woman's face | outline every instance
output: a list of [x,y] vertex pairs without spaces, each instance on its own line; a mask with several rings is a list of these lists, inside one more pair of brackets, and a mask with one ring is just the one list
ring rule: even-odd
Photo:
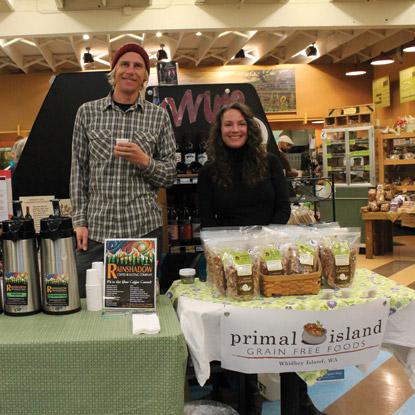
[[240,148],[245,145],[247,140],[248,126],[246,121],[242,114],[239,110],[235,109],[229,109],[224,112],[222,119],[221,127],[221,131],[222,139],[226,146],[236,149]]

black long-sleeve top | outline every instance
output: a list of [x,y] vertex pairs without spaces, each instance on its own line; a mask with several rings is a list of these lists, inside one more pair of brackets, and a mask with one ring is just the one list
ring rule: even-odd
[[242,180],[243,157],[242,150],[228,150],[232,176],[232,186],[225,188],[218,186],[213,179],[215,168],[215,163],[208,163],[200,170],[198,178],[198,192],[201,227],[226,226],[240,226],[278,224],[284,224],[288,221],[290,214],[290,207],[287,184],[279,159],[274,154],[268,154],[269,167],[267,176],[263,181],[251,187]]

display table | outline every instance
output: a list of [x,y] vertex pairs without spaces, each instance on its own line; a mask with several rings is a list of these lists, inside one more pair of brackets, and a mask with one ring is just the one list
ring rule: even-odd
[[33,316],[19,317],[0,316],[0,365],[1,369],[0,388],[3,392],[3,397],[0,401],[0,414],[61,415],[87,414],[92,415],[117,414],[174,415],[183,414],[185,376],[187,357],[187,347],[170,300],[164,296],[158,296],[157,309],[162,331],[156,335],[132,335],[131,315],[102,316],[101,312],[88,312],[84,310],[72,315],[54,316],[41,313]]
[[[241,302],[219,296],[209,284],[197,281],[193,284],[185,285],[178,281],[173,284],[168,293],[173,301],[177,300],[177,312],[180,320],[180,324],[190,351],[195,369],[196,377],[202,386],[210,376],[210,362],[221,359],[220,319],[225,305],[230,305],[250,308],[308,310],[334,310],[371,301],[377,298],[388,298],[390,302],[390,315],[384,339],[384,343],[405,365],[409,371],[412,385],[415,389],[415,291],[365,269],[358,269],[356,274],[352,289],[352,294],[350,298],[341,298],[336,296],[330,300],[323,299],[321,295],[299,296],[292,296],[277,298],[265,298],[259,297],[251,301]],[[320,371],[300,372],[300,376],[310,384],[314,383],[324,372]],[[375,297],[368,297],[367,292],[375,287],[377,291]]]
[[366,242],[366,258],[371,259],[374,254],[382,255],[386,252],[393,252],[393,244],[392,223],[398,220],[400,220],[403,226],[408,226],[415,227],[414,223],[415,213],[383,212],[367,212],[361,214],[362,219],[365,223]]

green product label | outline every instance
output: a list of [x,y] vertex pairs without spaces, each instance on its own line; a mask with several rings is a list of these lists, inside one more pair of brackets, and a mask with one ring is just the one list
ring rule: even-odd
[[369,150],[361,150],[359,151],[351,151],[350,154],[351,157],[358,156],[369,156]]
[[303,244],[297,244],[299,252],[299,256],[300,264],[310,266],[312,267],[314,264],[314,256],[315,252],[313,248],[311,246]]
[[351,273],[350,258],[350,244],[346,241],[337,241],[339,242],[334,242],[331,249],[334,256],[336,268],[336,272],[335,283],[338,286],[349,286],[350,284]]
[[244,265],[251,264],[252,266],[252,261],[251,257],[247,251],[244,251],[240,252],[235,252],[231,253],[232,257],[233,257],[233,261],[235,264],[236,265]]
[[328,159],[332,159],[332,154],[330,153],[328,153],[326,158]]
[[274,248],[266,248],[261,252],[261,256],[264,260],[268,271],[272,272],[275,271],[281,271],[282,269],[282,257],[281,253],[278,249]]
[[330,172],[331,170],[332,172],[332,166],[328,166],[327,170]]
[[364,167],[364,171],[370,171],[370,165],[365,165]]
[[349,142],[350,145],[354,145],[356,142],[356,140],[354,139],[350,139]]
[[19,306],[26,306],[28,303],[28,286],[29,274],[26,272],[5,272],[5,301],[6,305]]
[[332,145],[332,140],[331,139],[327,139],[326,141],[326,145],[328,146]]
[[46,277],[46,302],[48,306],[59,307],[67,307],[69,304],[69,299],[68,280],[66,275],[62,274],[48,274]]

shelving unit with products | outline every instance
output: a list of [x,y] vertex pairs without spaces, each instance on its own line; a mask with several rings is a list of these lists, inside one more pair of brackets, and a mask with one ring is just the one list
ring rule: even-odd
[[337,108],[333,108],[329,109],[327,118],[325,116],[325,128],[340,128],[345,127],[366,126],[370,126],[372,123],[372,116],[374,109],[374,104],[365,104],[363,105],[359,105]]
[[324,177],[333,176],[337,186],[369,186],[375,184],[375,158],[374,135],[374,130],[372,126],[360,126],[362,127],[338,128],[326,128],[322,130],[323,154],[323,165]]
[[397,185],[398,190],[415,191],[415,132],[404,132],[399,134],[385,134],[379,133],[377,137],[379,160],[379,183],[392,183]]

